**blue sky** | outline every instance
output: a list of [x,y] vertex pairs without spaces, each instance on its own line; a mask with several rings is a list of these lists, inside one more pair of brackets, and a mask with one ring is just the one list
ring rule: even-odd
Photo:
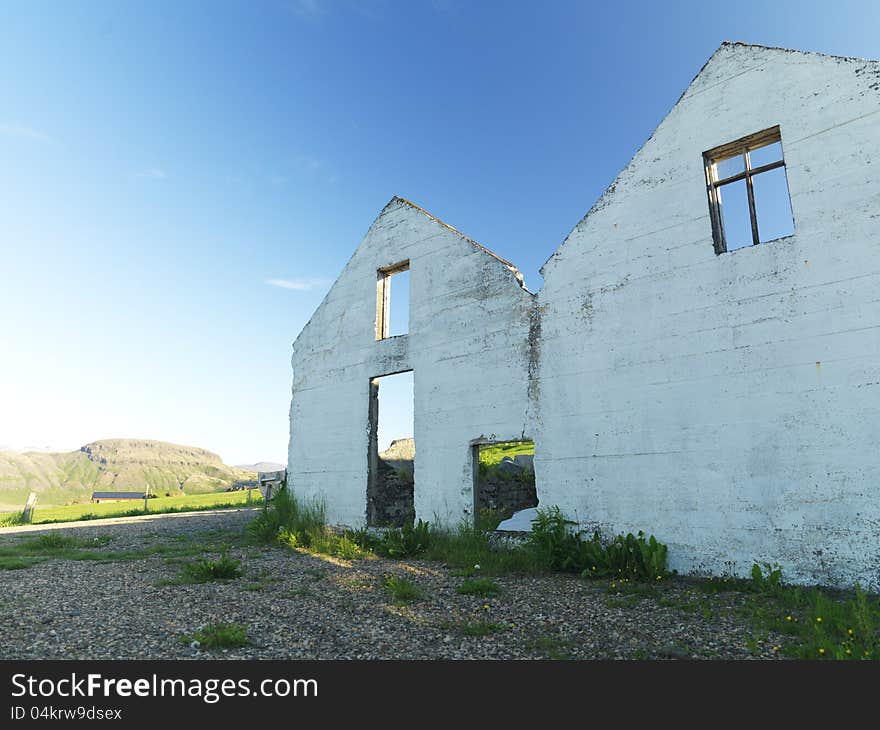
[[880,59],[880,4],[873,2],[628,3],[291,0],[287,2],[29,2],[0,5],[0,446],[70,448],[101,437],[148,437],[202,446],[218,452],[228,463],[286,459],[291,344],[381,208],[396,193],[408,198],[520,266],[531,289],[540,288],[538,269],[648,136],[721,41],[728,39]]

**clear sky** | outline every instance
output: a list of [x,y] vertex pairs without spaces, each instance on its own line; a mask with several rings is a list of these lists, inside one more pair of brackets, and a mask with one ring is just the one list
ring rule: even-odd
[[639,3],[296,0],[259,2],[6,2],[0,12],[0,446],[70,449],[97,438],[144,436],[216,450],[228,463],[287,459],[291,344],[385,203],[396,193],[408,198],[521,267],[530,289],[540,288],[539,268],[649,135],[720,42],[726,39],[880,59],[880,2],[830,2]]

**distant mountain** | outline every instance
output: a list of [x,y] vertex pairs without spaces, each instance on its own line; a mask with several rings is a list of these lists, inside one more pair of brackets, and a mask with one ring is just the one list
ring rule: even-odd
[[0,451],[0,512],[21,509],[30,491],[38,493],[38,504],[45,506],[87,501],[94,490],[117,491],[143,491],[148,485],[152,492],[160,495],[183,492],[188,494],[221,491],[239,481],[256,479],[255,470],[231,467],[224,464],[218,455],[204,449],[150,440],[128,439],[99,440],[82,446],[78,451],[58,453]]
[[252,471],[261,472],[278,471],[286,469],[286,465],[272,462],[263,461],[251,464],[236,465],[234,468]]

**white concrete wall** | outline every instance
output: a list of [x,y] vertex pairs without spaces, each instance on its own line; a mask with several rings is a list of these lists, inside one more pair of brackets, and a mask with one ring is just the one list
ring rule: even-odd
[[[778,562],[786,579],[880,588],[880,67],[878,63],[728,44],[720,49],[618,179],[544,267],[545,285],[537,297],[543,313],[539,371],[540,417],[536,423],[536,466],[542,505],[557,503],[568,513],[610,532],[645,530],[670,546],[671,561],[677,570],[746,573],[754,561]],[[779,123],[796,227],[794,237],[718,256],[714,253],[701,152]]]
[[[330,521],[357,527],[365,523],[368,472],[369,378],[410,369],[414,370],[415,504],[417,518],[454,523],[472,512],[473,492],[470,440],[480,437],[520,438],[526,426],[529,356],[527,337],[534,296],[521,287],[513,270],[482,248],[406,201],[396,198],[385,208],[294,345],[289,474],[295,492],[325,499]],[[376,342],[376,270],[410,259],[410,334]]]

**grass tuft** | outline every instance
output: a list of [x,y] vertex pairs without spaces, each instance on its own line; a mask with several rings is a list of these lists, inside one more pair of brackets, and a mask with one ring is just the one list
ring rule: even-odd
[[34,538],[25,541],[29,548],[35,551],[45,551],[49,552],[67,549],[74,549],[80,545],[80,541],[76,537],[52,531],[52,532],[40,534]]
[[255,541],[266,543],[279,543],[288,547],[320,554],[331,555],[351,560],[367,557],[370,553],[352,537],[352,533],[338,532],[330,528],[326,523],[324,505],[319,501],[303,502],[291,491],[285,488],[277,492],[269,507],[257,516],[247,527],[247,534]]
[[471,637],[484,637],[493,634],[506,631],[510,628],[504,623],[483,621],[475,621],[473,622],[467,622],[463,623],[459,626],[459,630],[463,635]]
[[478,578],[474,579],[467,579],[457,588],[457,592],[464,595],[478,595],[484,597],[492,597],[498,595],[501,591],[501,587],[489,578]]
[[407,579],[392,575],[387,577],[384,582],[385,589],[393,600],[399,605],[414,602],[422,599],[424,595],[420,587]]
[[244,646],[249,643],[246,628],[238,624],[232,623],[212,623],[202,627],[192,635],[181,637],[181,642],[191,646],[196,642],[195,648],[202,650],[210,650]]
[[193,563],[188,563],[183,566],[177,584],[197,584],[220,580],[231,580],[241,576],[240,561],[224,555],[217,560],[203,559]]

